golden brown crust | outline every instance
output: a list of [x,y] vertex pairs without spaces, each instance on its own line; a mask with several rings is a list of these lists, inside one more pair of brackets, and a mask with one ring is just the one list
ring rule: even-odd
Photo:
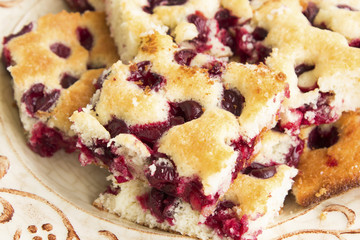
[[95,91],[95,88],[93,84],[94,79],[96,79],[100,76],[104,69],[99,69],[95,70],[90,70],[84,73],[80,79],[73,85],[69,88],[63,91],[61,95],[55,108],[51,111],[50,115],[49,124],[57,128],[66,133],[69,133],[71,124],[69,118],[73,113],[73,112],[86,106],[89,102]]
[[[220,172],[225,168],[227,164],[234,164],[237,156],[234,148],[230,146],[232,140],[237,140],[239,132],[239,126],[234,115],[224,110],[218,109],[213,109],[205,112],[200,118],[172,128],[159,141],[159,151],[169,155],[176,165],[181,176],[188,176],[197,175],[202,179],[207,179],[213,175]],[[228,160],[232,158],[233,162]]]
[[[28,116],[21,100],[22,96],[32,85],[40,83],[44,85],[46,92],[50,92],[54,89],[60,90],[60,96],[54,106],[46,112],[40,111],[34,113],[37,121],[49,122],[50,127],[55,127],[61,130],[66,134],[73,135],[68,118],[78,108],[85,107],[88,103],[95,90],[93,85],[93,81],[98,78],[104,67],[112,65],[118,58],[113,40],[111,38],[105,19],[105,14],[101,12],[87,12],[82,15],[78,13],[68,13],[64,11],[54,15],[49,14],[42,17],[33,25],[33,29],[29,32],[14,38],[4,45],[9,50],[15,65],[8,68],[13,78],[14,83],[15,97],[19,106],[25,130],[29,131],[34,120],[30,120],[30,116]],[[63,57],[56,54],[51,50],[50,46],[61,43],[70,49],[69,56]],[[91,48],[87,49],[82,44],[80,39],[79,29],[85,29],[91,33],[87,40],[92,39]],[[79,80],[70,86],[61,85],[61,79],[65,74]],[[88,71],[88,68],[101,68],[100,70]]]
[[360,146],[357,141],[360,137],[360,113],[350,112],[352,113],[346,113],[333,125],[338,129],[339,135],[339,139],[337,143],[328,148],[324,148],[313,150],[306,148],[301,156],[299,164],[299,174],[296,178],[293,188],[293,192],[296,198],[297,203],[303,206],[307,206],[343,192],[347,190],[360,185]]
[[270,198],[274,197],[278,197],[270,195],[273,191],[282,187],[284,181],[290,181],[290,179],[294,174],[287,173],[293,171],[296,175],[296,170],[292,169],[285,165],[280,165],[277,169],[277,173],[272,177],[267,179],[263,179],[257,178],[243,174],[239,174],[238,176],[231,185],[230,189],[226,192],[225,197],[226,200],[230,200],[240,208],[242,214],[250,214],[256,213],[262,215],[267,212],[268,202]]

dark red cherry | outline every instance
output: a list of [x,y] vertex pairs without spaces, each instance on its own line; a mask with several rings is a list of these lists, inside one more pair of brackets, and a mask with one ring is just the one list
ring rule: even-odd
[[360,48],[360,38],[356,39],[354,39],[350,41],[349,46],[352,47]]
[[24,26],[18,33],[7,35],[9,36],[4,37],[3,42],[4,45],[10,41],[12,39],[22,35],[31,31],[32,31],[33,27],[33,23],[29,23],[29,24]]
[[296,66],[295,68],[295,72],[298,78],[301,74],[303,74],[304,73],[315,69],[315,65],[299,64],[301,65]]
[[319,9],[315,3],[311,2],[309,2],[307,7],[303,13],[308,20],[311,24],[312,26],[314,23],[314,21],[319,11]]
[[243,105],[245,101],[245,99],[241,94],[234,90],[226,89],[223,94],[223,99],[221,103],[222,104],[222,108],[232,113],[237,116],[240,116],[241,113],[243,108]]
[[87,29],[89,28],[78,27],[76,30],[77,37],[82,47],[83,46],[86,50],[90,51],[92,49],[93,45],[93,40],[94,42],[93,36],[89,30]]
[[90,5],[87,0],[66,0],[71,9],[82,13],[88,10],[91,11],[95,10],[94,9],[93,6]]
[[175,54],[174,58],[177,63],[181,65],[190,66],[190,64],[192,60],[197,54],[195,50],[189,49],[182,49],[184,50],[177,51]]
[[232,208],[236,205],[229,201],[223,201],[218,204],[213,214],[206,218],[205,224],[216,231],[219,236],[223,237],[232,238],[230,239],[240,240],[244,233],[247,231],[248,227],[246,217],[239,219],[238,216]]
[[32,85],[32,86],[29,90],[24,93],[21,99],[21,101],[25,104],[27,112],[32,116],[38,111],[46,111],[56,102],[60,95],[60,91],[57,89],[51,90],[53,91],[47,92],[45,91],[45,87],[43,84],[39,83]]
[[253,163],[243,171],[243,173],[257,178],[266,179],[273,177],[276,173],[276,166],[265,166],[261,164],[257,163]]
[[69,57],[71,53],[71,49],[67,46],[61,43],[55,43],[51,45],[50,46],[50,50],[59,57],[65,59]]
[[122,120],[115,118],[114,118],[104,126],[110,134],[111,138],[113,138],[119,134],[122,133],[129,133],[129,130],[127,124]]
[[151,186],[166,193],[171,195],[176,196],[177,192],[177,182],[178,174],[172,161],[165,155],[165,157],[161,157],[157,158],[156,157],[152,157],[151,165],[146,169],[145,174]]
[[200,12],[198,11],[194,14],[192,14],[188,16],[188,22],[193,23],[196,27],[199,33],[197,37],[196,36],[196,41],[205,42],[208,40],[208,34],[210,30],[208,26],[207,25],[207,18]]
[[127,79],[129,81],[135,82],[140,88],[145,89],[150,88],[148,89],[153,90],[158,91],[163,84],[165,84],[166,80],[164,77],[156,73],[152,72],[151,71],[152,63],[149,61],[143,61],[129,67],[131,72],[130,75]]
[[203,113],[203,109],[201,105],[197,102],[192,100],[187,101],[175,103],[170,103],[171,111],[172,116],[177,117],[181,117],[184,119],[184,123],[200,117]]
[[67,73],[64,73],[61,78],[60,83],[61,86],[66,89],[68,88],[76,82],[79,78],[77,77],[75,77]]
[[238,21],[238,18],[235,16],[231,15],[230,11],[227,9],[222,9],[215,13],[215,18],[217,21],[219,25],[219,28],[223,28],[227,29],[228,28],[236,25]]
[[31,136],[28,143],[31,150],[37,153],[43,157],[50,157],[54,155],[54,153],[61,149],[65,149],[66,152],[70,153],[76,150],[75,149],[76,139],[65,139],[59,131],[55,129],[48,127],[44,124],[40,122],[35,124],[31,133]]
[[310,133],[308,139],[308,147],[311,149],[315,149],[326,148],[330,147],[336,143],[339,139],[339,135],[336,127],[334,127],[334,126],[329,129],[324,129],[318,126],[317,125]]

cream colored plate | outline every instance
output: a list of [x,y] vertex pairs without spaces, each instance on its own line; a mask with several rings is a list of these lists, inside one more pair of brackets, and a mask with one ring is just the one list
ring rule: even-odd
[[[26,144],[16,108],[12,95],[10,76],[0,66],[0,235],[0,239],[53,239],[112,240],[121,239],[128,240],[135,239],[153,240],[172,239],[189,239],[181,236],[148,229],[122,220],[110,214],[100,211],[93,207],[91,203],[106,186],[106,172],[94,166],[86,167],[80,167],[76,154],[70,155],[60,153],[51,158],[42,158],[30,151]],[[312,209],[305,210],[296,206],[292,199],[288,199],[283,212],[275,224],[264,233],[261,239],[265,240],[270,239],[339,239],[343,240],[360,239],[360,221],[356,216],[360,211],[360,189],[355,189],[345,194],[327,201]],[[0,0],[0,38],[21,29],[23,25],[49,12],[55,13],[66,8],[62,0],[36,0],[8,1]],[[8,8],[4,6],[13,6]]]

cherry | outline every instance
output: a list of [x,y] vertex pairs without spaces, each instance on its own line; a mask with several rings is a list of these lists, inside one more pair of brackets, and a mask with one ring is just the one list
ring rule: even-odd
[[50,46],[50,50],[59,57],[65,59],[69,57],[71,53],[71,49],[67,46],[61,43],[55,43],[51,45]]
[[222,104],[222,108],[232,113],[236,116],[240,116],[242,111],[244,102],[245,102],[245,98],[239,93],[235,90],[227,89],[225,89],[223,94],[223,98],[221,104]]
[[82,47],[83,46],[86,50],[90,51],[93,46],[93,36],[89,30],[87,29],[89,28],[78,27],[76,30],[76,34],[79,41]]
[[29,90],[24,93],[21,99],[21,101],[25,104],[27,112],[33,117],[36,112],[39,111],[47,111],[56,102],[60,95],[60,91],[56,89],[53,90],[49,92],[45,92],[45,87],[43,84],[39,83],[32,85],[32,86]]
[[329,129],[325,130],[324,129],[317,126],[310,133],[308,139],[308,147],[313,150],[315,149],[326,148],[330,147],[336,143],[339,139],[337,128],[333,126]]

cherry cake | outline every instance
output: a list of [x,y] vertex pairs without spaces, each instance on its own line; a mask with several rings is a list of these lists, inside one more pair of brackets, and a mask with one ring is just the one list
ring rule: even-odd
[[74,151],[77,140],[75,133],[70,129],[71,123],[68,119],[75,110],[86,106],[96,89],[92,82],[99,77],[105,67],[111,66],[118,58],[115,47],[105,23],[105,14],[97,12],[88,12],[83,15],[76,13],[67,13],[63,11],[55,15],[47,15],[34,22],[27,25],[18,33],[9,35],[3,39],[3,46],[2,59],[13,80],[14,96],[19,109],[21,121],[28,136],[28,144],[32,150],[44,157],[52,156],[58,149],[64,149],[68,152]]
[[[105,71],[96,84],[97,90],[90,105],[74,113],[70,118],[73,123],[72,128],[79,136],[80,162],[84,165],[93,163],[108,168],[115,183],[108,190],[115,196],[120,194],[118,190],[124,186],[140,185],[141,189],[135,191],[129,201],[136,201],[144,216],[148,215],[148,209],[156,221],[168,223],[164,227],[190,235],[194,232],[185,232],[175,222],[172,215],[173,209],[179,204],[192,211],[183,214],[195,214],[198,222],[204,224],[211,229],[216,236],[226,236],[235,228],[243,224],[244,230],[237,229],[237,236],[229,235],[232,239],[239,239],[247,230],[245,217],[236,216],[235,211],[228,216],[226,209],[236,207],[236,200],[221,202],[230,186],[239,173],[250,167],[253,156],[263,134],[268,130],[275,127],[280,107],[287,94],[287,88],[283,74],[271,71],[263,65],[245,65],[233,62],[227,63],[220,60],[201,66],[186,66],[176,61],[177,54],[183,49],[172,41],[171,36],[155,32],[141,37],[141,42],[137,56],[130,64],[126,65],[119,61]],[[218,230],[220,222],[230,218],[227,230]],[[290,171],[286,176],[290,182],[285,191],[290,187],[294,169],[286,166]],[[153,222],[139,221],[139,223],[154,227]],[[267,171],[261,168],[248,170],[260,173]],[[217,211],[223,216],[212,217],[205,221]],[[271,164],[272,172],[274,176],[277,166]],[[216,63],[219,67],[215,74],[213,67]],[[120,211],[122,217],[128,216]],[[109,211],[116,211],[107,206]]]

